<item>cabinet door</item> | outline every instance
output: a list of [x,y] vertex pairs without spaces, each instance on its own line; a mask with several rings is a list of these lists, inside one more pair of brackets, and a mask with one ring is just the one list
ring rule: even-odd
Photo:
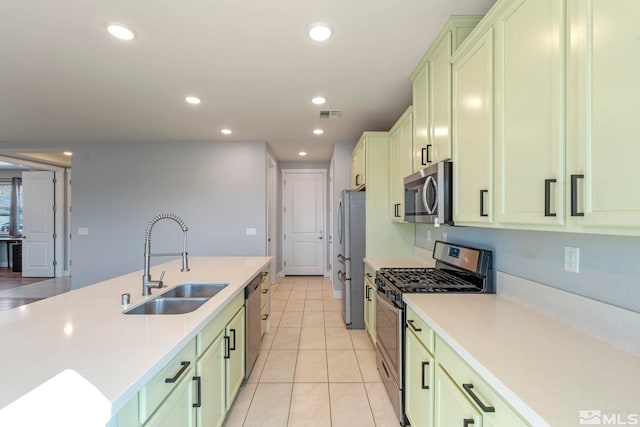
[[389,135],[389,218],[393,221],[403,220],[403,216],[400,215],[400,207],[402,206],[402,202],[400,199],[400,186],[401,182],[400,173],[400,128],[394,128]]
[[496,86],[496,172],[497,222],[509,224],[540,225],[552,226],[564,223],[564,81],[564,0],[514,0],[497,19],[495,24],[496,48],[495,82]]
[[412,427],[431,427],[433,424],[433,370],[434,362],[433,357],[410,330],[406,330],[406,334],[405,351],[406,349],[405,372],[405,412],[409,420]]
[[221,333],[198,361],[196,367],[197,374],[201,379],[201,405],[197,411],[198,426],[217,427],[221,426],[224,420],[226,411],[225,362],[224,356],[226,348],[226,344],[223,333]]
[[427,150],[431,151],[429,132],[429,121],[430,117],[429,110],[430,107],[429,102],[430,97],[429,92],[429,64],[425,63],[423,68],[417,73],[413,81],[413,154],[412,156],[413,172],[417,172],[430,164],[427,161]]
[[411,106],[405,116],[404,116],[399,128],[400,132],[399,165],[400,189],[400,201],[402,204],[402,209],[401,216],[404,217],[404,178],[413,173],[412,153],[413,145],[413,109]]
[[465,54],[453,63],[453,156],[454,166],[453,171],[454,223],[459,224],[485,224],[493,222],[493,31],[491,27]]
[[568,115],[570,121],[567,128],[570,166],[568,170],[567,185],[571,189],[572,177],[575,190],[575,198],[568,197],[568,206],[575,205],[571,215],[588,231],[601,229],[622,233],[640,234],[640,199],[636,185],[640,180],[640,169],[637,164],[640,153],[640,129],[637,123],[640,113],[638,76],[640,72],[640,2],[632,0],[569,0],[568,5],[570,26],[569,30]]
[[431,99],[431,108],[430,135],[433,153],[430,153],[428,161],[436,162],[451,159],[451,140],[450,136],[451,116],[451,72],[450,59],[452,52],[452,36],[450,30],[441,41],[434,53],[430,61],[431,67],[431,81],[430,85]]
[[362,138],[352,153],[351,174],[351,189],[358,189],[362,187],[365,183],[365,164],[366,160],[365,155],[366,145],[366,141]]
[[376,299],[376,287],[369,278],[365,278],[364,283],[365,290],[364,295],[364,313],[365,327],[374,345],[376,341]]
[[192,368],[187,371],[180,382],[143,426],[148,427],[173,427],[177,426],[192,427],[196,426],[193,406],[194,400],[194,382],[193,378],[195,370]]
[[225,354],[226,362],[226,409],[229,410],[244,378],[245,370],[245,310],[243,307],[234,317],[227,326],[225,332],[225,336],[228,337],[228,351],[226,356]]
[[482,415],[465,396],[455,383],[451,380],[446,372],[438,365],[435,370],[435,392],[434,427],[451,427],[455,426],[466,427],[482,427]]

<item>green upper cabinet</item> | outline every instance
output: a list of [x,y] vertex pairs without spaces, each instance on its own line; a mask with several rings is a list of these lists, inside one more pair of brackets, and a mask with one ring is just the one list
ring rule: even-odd
[[451,159],[452,155],[451,138],[451,95],[452,91],[450,58],[452,54],[478,23],[482,17],[472,16],[452,16],[430,47],[410,77],[413,85],[414,130],[413,155],[413,170],[417,171],[435,162]]
[[366,163],[366,141],[365,137],[362,137],[354,149],[352,154],[351,167],[351,189],[362,189],[365,185]]
[[498,222],[511,226],[534,225],[556,226],[564,223],[564,163],[564,14],[565,6],[563,0],[513,0],[504,2],[505,6],[495,21],[495,79],[496,101],[495,140],[496,217]]
[[413,132],[412,107],[410,106],[403,114],[389,132],[389,218],[393,221],[400,222],[404,222],[404,178],[412,173],[413,169],[412,162]]
[[640,169],[637,164],[640,153],[640,132],[637,121],[640,116],[640,85],[637,80],[640,72],[640,3],[636,0],[567,0],[569,31],[568,51],[567,106],[567,209],[577,230],[587,232],[608,232],[618,234],[640,234],[640,196],[635,185],[640,182]]
[[452,60],[453,76],[453,113],[452,131],[453,153],[453,194],[454,200],[453,207],[454,223],[461,225],[478,225],[487,226],[493,222],[493,150],[494,146],[493,131],[493,29],[489,28],[475,42],[460,49]]

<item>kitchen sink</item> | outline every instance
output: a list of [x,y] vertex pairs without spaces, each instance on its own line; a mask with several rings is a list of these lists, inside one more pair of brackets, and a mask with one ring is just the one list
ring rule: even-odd
[[161,298],[209,298],[215,295],[227,286],[228,286],[228,283],[217,282],[219,283],[186,283],[175,287],[161,294]]
[[182,314],[192,312],[207,302],[209,298],[188,298],[184,297],[180,298],[169,298],[163,297],[150,300],[123,313],[126,314]]

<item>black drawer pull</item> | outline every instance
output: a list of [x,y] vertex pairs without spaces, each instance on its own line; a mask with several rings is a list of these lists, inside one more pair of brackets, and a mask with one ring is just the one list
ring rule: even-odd
[[480,217],[488,217],[488,215],[485,211],[484,200],[485,197],[484,196],[487,192],[488,194],[488,190],[480,190]]
[[230,329],[230,331],[233,335],[233,344],[230,345],[230,350],[235,351],[236,349],[236,330],[234,329]]
[[467,427],[475,424],[475,421],[472,419],[464,419],[463,422],[463,427]]
[[555,217],[557,213],[551,213],[550,208],[551,200],[550,199],[551,183],[555,183],[558,181],[555,179],[545,179],[545,214],[543,214],[547,217]]
[[370,293],[371,287],[369,285],[365,285],[365,298],[367,301],[371,301],[370,297]]
[[224,359],[230,359],[230,340],[229,336],[224,335],[225,347],[225,352]]
[[269,290],[270,289],[266,289],[262,290],[263,295],[264,294],[267,294]]
[[408,318],[407,323],[415,332],[419,332],[423,330],[419,327],[415,326],[414,320]]
[[584,212],[578,212],[578,207],[577,200],[578,196],[577,183],[578,179],[584,179],[584,174],[576,174],[571,176],[571,216],[584,216]]
[[197,390],[196,388],[197,401],[191,405],[195,408],[197,408],[201,407],[202,399],[201,378],[200,376],[196,376],[192,377],[192,380],[197,382]]
[[182,365],[178,372],[172,377],[168,378],[165,379],[165,383],[175,383],[179,378],[187,369],[190,365],[190,361],[182,361],[181,364]]
[[359,184],[359,179],[360,175],[358,174],[356,174],[355,179],[355,185],[358,186]]
[[428,361],[425,361],[421,362],[421,386],[423,390],[425,390],[429,389],[429,386],[426,384],[425,383],[426,376],[425,371],[425,367],[427,367],[429,366],[429,362]]
[[463,387],[475,402],[482,410],[483,412],[487,413],[491,412],[495,412],[495,408],[491,406],[488,406],[484,405],[477,395],[473,392],[473,385],[471,384],[463,384]]
[[262,316],[262,320],[266,321],[268,319],[269,315],[270,314],[266,314]]

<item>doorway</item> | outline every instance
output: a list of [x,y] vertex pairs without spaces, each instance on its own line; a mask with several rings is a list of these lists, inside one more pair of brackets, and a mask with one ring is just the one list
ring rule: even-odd
[[326,221],[326,169],[282,169],[282,212],[283,234],[282,238],[283,256],[283,267],[285,275],[325,275]]

